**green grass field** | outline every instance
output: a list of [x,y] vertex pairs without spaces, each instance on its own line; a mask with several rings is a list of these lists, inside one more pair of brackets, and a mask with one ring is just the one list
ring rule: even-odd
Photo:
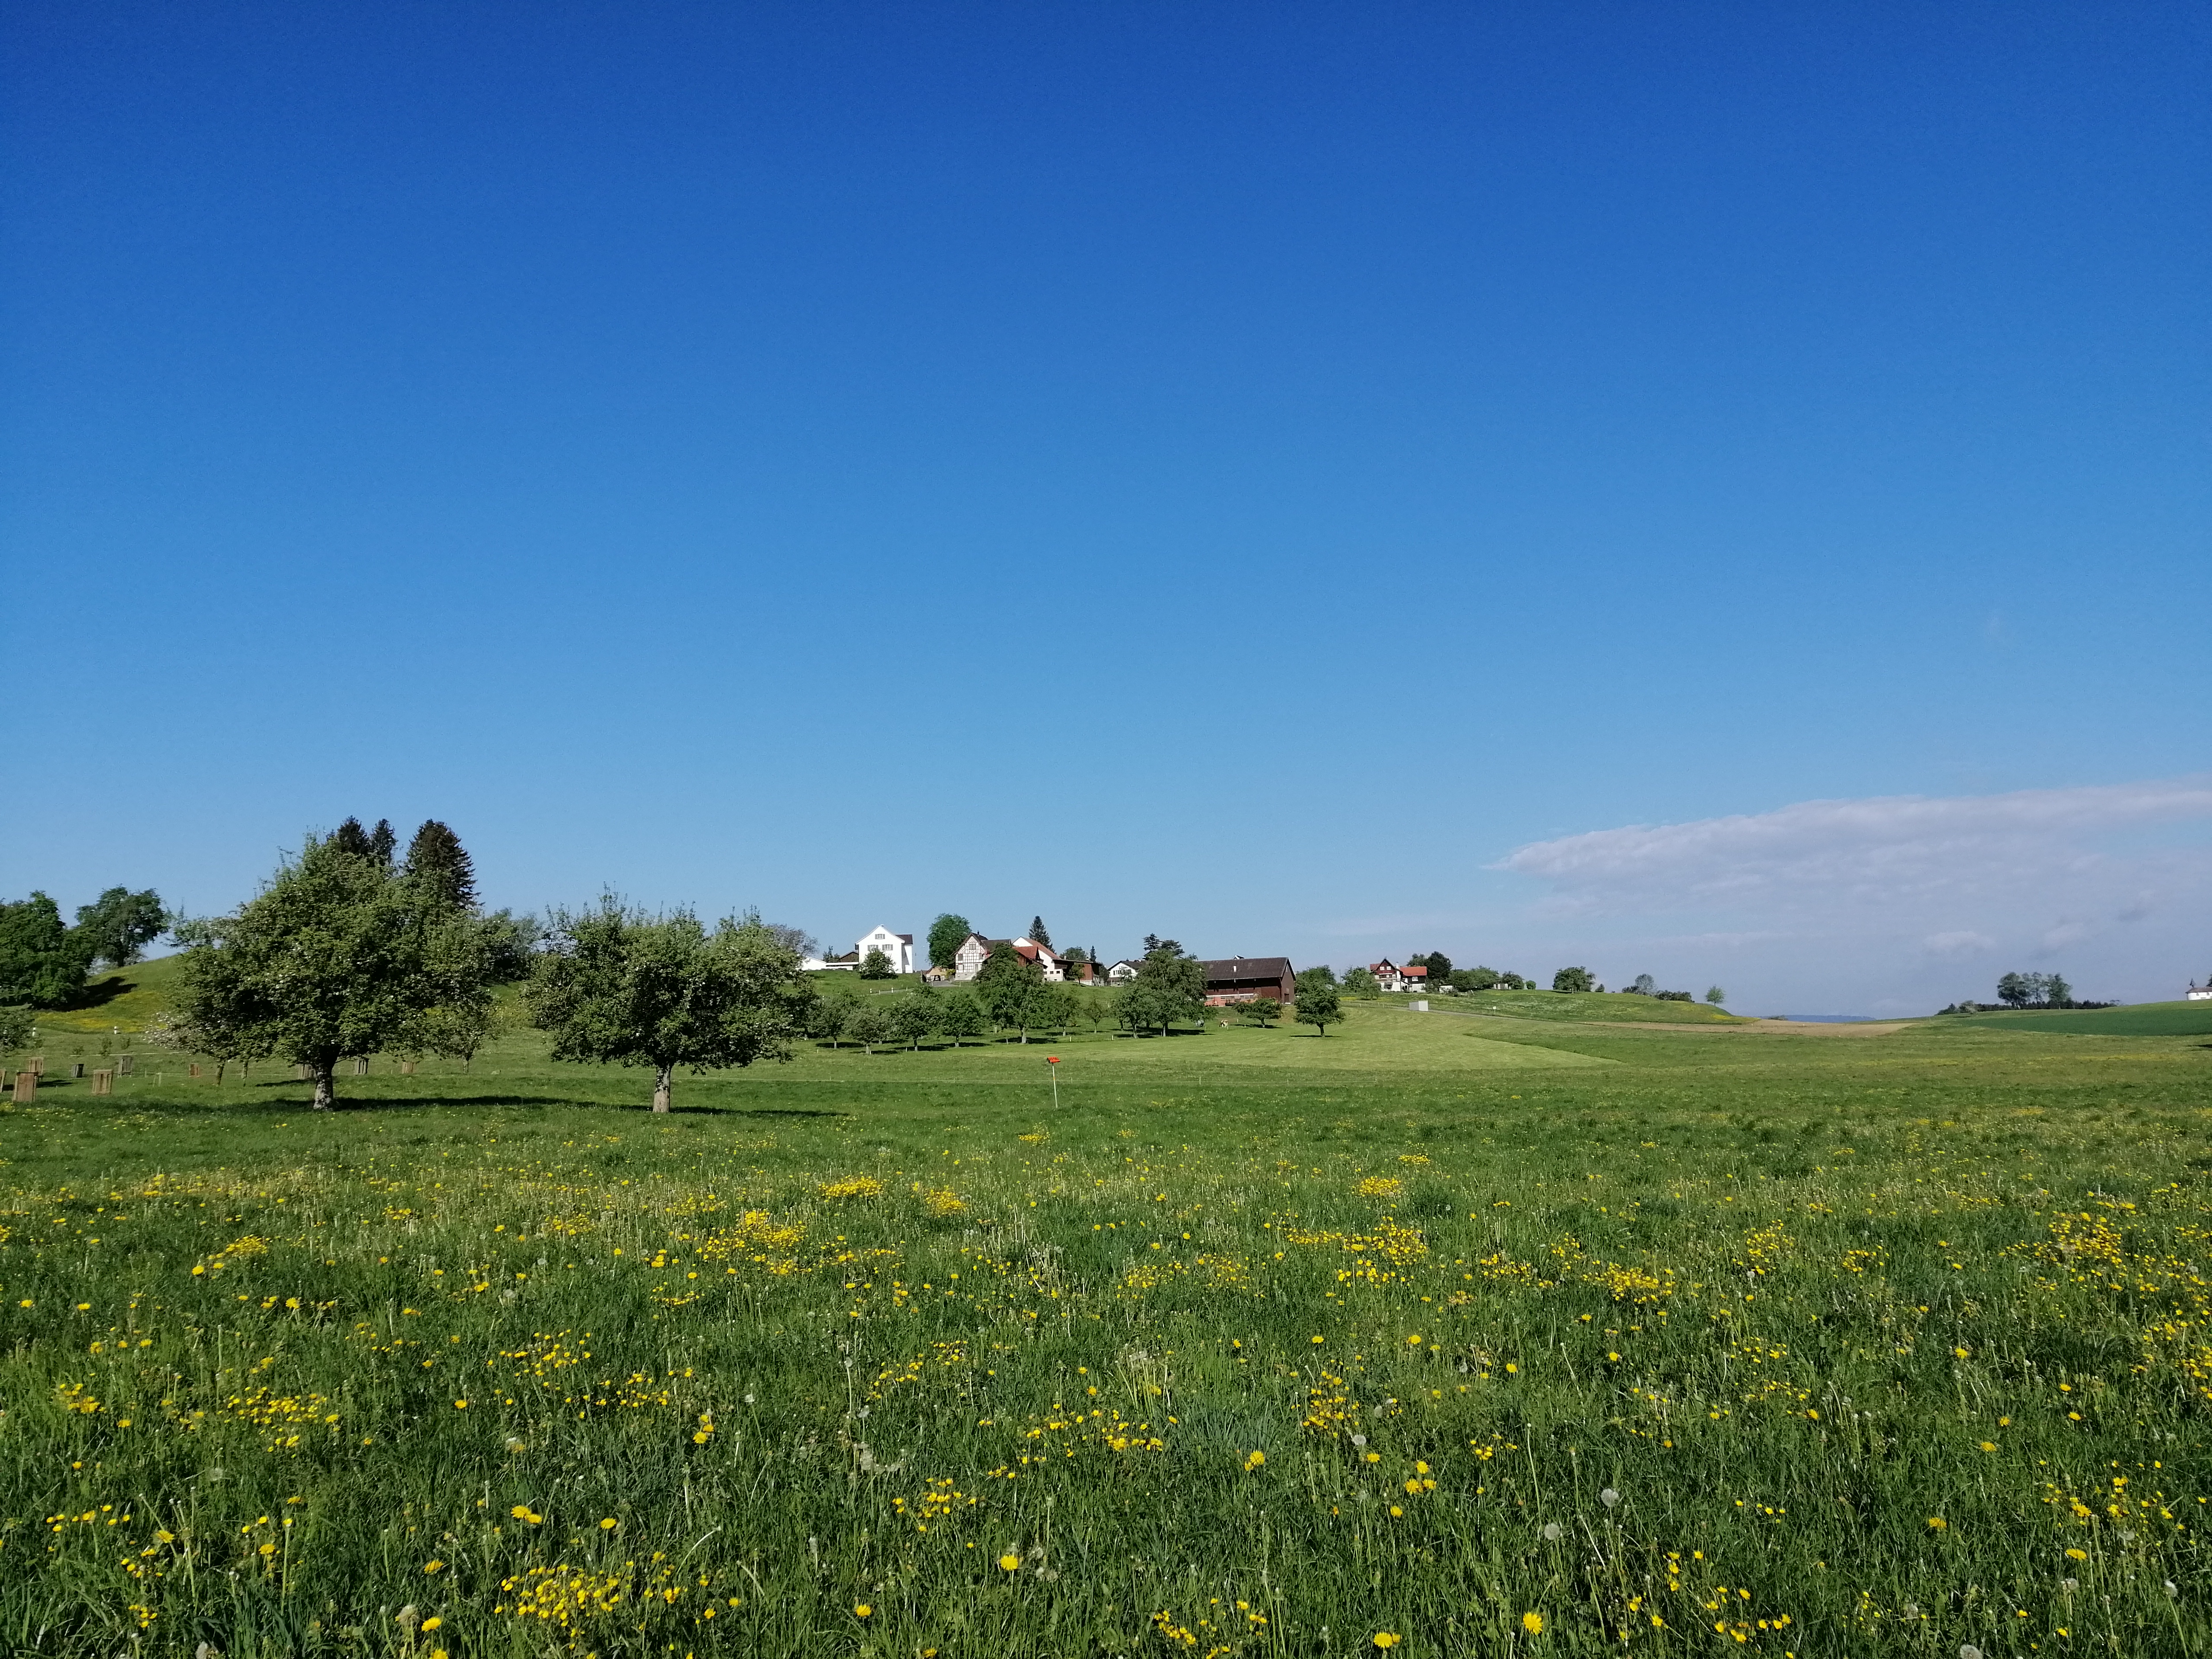
[[811,1050],[792,1065],[678,1081],[674,1115],[647,1115],[643,1073],[554,1066],[520,1033],[477,1061],[340,1079],[349,1111],[317,1116],[284,1067],[214,1083],[148,1058],[105,1099],[65,1074],[113,1023],[42,1028],[48,1084],[0,1115],[6,1200],[0,1222],[0,1638],[21,1653],[490,1655],[1320,1655],[2194,1653],[2204,1650],[2212,1361],[2212,1042],[2185,1036],[2067,1037],[1941,1020],[1869,1033],[1419,1015],[1369,1003],[1325,1038],[1280,1029],[881,1054]]
[[2179,1000],[2096,1010],[2006,1012],[1947,1017],[1947,1021],[1990,1029],[2029,1030],[2052,1034],[2095,1036],[2212,1036],[2212,1001]]

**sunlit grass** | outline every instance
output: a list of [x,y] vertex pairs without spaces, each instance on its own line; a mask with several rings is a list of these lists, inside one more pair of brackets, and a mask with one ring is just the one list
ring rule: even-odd
[[637,1098],[638,1075],[560,1071],[514,1040],[474,1070],[340,1080],[380,1109],[315,1119],[288,1083],[150,1085],[96,1103],[74,1085],[0,1117],[12,1187],[0,1240],[0,1616],[18,1647],[50,1653],[582,1653],[1181,1654],[2191,1651],[2200,1640],[2212,1354],[2203,1052],[2176,1042],[2081,1057],[2081,1040],[1928,1036],[1850,1042],[1633,1033],[1508,1054],[1463,1065],[1461,1026],[1377,1013],[1341,1067],[1286,1068],[1274,1055],[1338,1042],[1274,1031],[1070,1046],[1055,1115],[1036,1048],[810,1058],[791,1070],[680,1083],[676,1117],[538,1101]]

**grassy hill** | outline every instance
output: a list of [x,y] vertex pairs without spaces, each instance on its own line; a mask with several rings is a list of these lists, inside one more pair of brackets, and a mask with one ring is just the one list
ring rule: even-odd
[[92,981],[79,1006],[68,1010],[40,1012],[36,1020],[40,1030],[105,1034],[118,1027],[125,1033],[141,1031],[153,1016],[171,1007],[182,956],[174,955],[143,962]]
[[2062,1035],[2161,1036],[2212,1036],[2212,1002],[2178,1000],[2096,1010],[1998,1012],[1981,1014],[1943,1017],[1942,1024]]
[[[1432,1012],[1494,1015],[1553,1021],[1629,1021],[1639,1023],[1725,1024],[1752,1023],[1704,1004],[1659,1000],[1650,997],[1616,993],[1565,994],[1545,990],[1495,991],[1432,996],[1430,1000]],[[1402,1007],[1411,999],[1394,998],[1384,1001]]]

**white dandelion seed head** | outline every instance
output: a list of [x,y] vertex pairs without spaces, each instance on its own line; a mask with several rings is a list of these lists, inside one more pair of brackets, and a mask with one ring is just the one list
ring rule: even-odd
[[2078,1578],[2068,1577],[2062,1580],[2062,1589],[2067,1595],[2071,1595],[2078,1590]]
[[1351,1442],[1356,1448],[1364,1448],[1368,1443],[1368,1437],[1363,1433],[1354,1433],[1350,1437]]
[[2170,1598],[2178,1598],[2179,1593],[2178,1586],[2174,1581],[2169,1578],[2164,1581],[2164,1587]]
[[1609,1509],[1618,1504],[1620,1500],[1620,1495],[1617,1490],[1607,1487],[1601,1490],[1599,1495],[1601,1501]]
[[1978,1648],[1970,1644],[1964,1644],[1960,1648],[1960,1659],[1984,1659],[1984,1656]]
[[1563,1528],[1559,1522],[1547,1522],[1541,1529],[1542,1535],[1547,1541],[1558,1542],[1563,1535]]

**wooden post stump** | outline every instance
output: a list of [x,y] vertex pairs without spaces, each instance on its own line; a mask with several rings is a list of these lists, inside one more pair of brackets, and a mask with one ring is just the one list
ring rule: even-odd
[[305,1064],[295,1064],[295,1080],[307,1081],[310,1077],[310,1068]]
[[198,1078],[201,1074],[201,1069],[198,1062],[190,1062],[188,1068],[188,1076],[193,1079]]
[[80,1060],[74,1063],[72,1073],[73,1079],[83,1079],[86,1075],[87,1069],[85,1062]]
[[113,1073],[107,1069],[95,1070],[92,1074],[93,1087],[92,1091],[94,1096],[107,1096],[112,1093]]
[[43,1073],[44,1055],[30,1056],[25,1063],[35,1077],[42,1077]]
[[400,1067],[401,1073],[404,1075],[412,1075],[416,1073],[416,1062],[412,1060],[406,1060],[402,1061]]
[[126,1052],[118,1058],[115,1067],[115,1073],[118,1076],[125,1076],[132,1074],[134,1056]]
[[370,1062],[368,1057],[356,1057],[353,1064],[353,1075],[359,1077],[368,1076],[370,1070]]
[[39,1073],[27,1069],[19,1071],[15,1075],[12,1097],[15,1103],[27,1103],[34,1101],[39,1080]]

